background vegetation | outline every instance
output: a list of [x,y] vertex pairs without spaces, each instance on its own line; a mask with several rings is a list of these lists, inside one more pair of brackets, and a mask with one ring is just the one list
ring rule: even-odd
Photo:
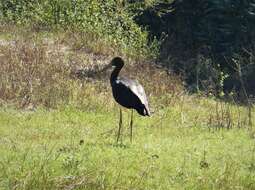
[[100,38],[101,41],[106,41],[109,45],[115,46],[126,52],[139,54],[143,55],[149,52],[147,44],[147,33],[142,31],[140,27],[135,24],[130,15],[124,2],[112,0],[105,2],[106,1],[82,0],[64,0],[42,1],[40,0],[32,1],[0,0],[0,18],[3,23],[12,23],[20,25],[26,25],[35,30],[50,30],[59,28],[66,29],[72,29],[78,32],[82,32],[94,39]]
[[[254,0],[231,1],[216,1],[210,0],[196,1],[186,1],[174,0],[164,1],[158,0],[150,1],[146,0],[134,1],[125,1],[111,0],[106,2],[102,1],[75,0],[69,1],[62,0],[46,1],[28,1],[2,0],[0,3],[0,16],[2,23],[11,23],[28,26],[34,30],[44,30],[71,29],[74,33],[79,33],[80,43],[75,45],[78,48],[86,47],[95,40],[104,47],[113,47],[115,52],[129,54],[129,56],[158,58],[159,63],[182,75],[187,83],[190,90],[207,90],[209,85],[210,91],[215,91],[216,95],[221,93],[224,87],[225,92],[234,93],[241,99],[245,100],[242,84],[244,85],[248,95],[254,95],[254,63],[255,13],[255,4]],[[149,37],[145,30],[149,31]]]
[[[244,0],[238,1],[232,0],[226,1],[204,0],[200,1],[194,0],[176,0],[172,1],[157,1],[147,8],[140,10],[136,19],[139,24],[148,27],[152,38],[155,36],[159,39],[164,38],[162,45],[161,43],[160,59],[164,64],[169,66],[178,73],[182,73],[186,78],[187,82],[193,90],[206,89],[210,86],[219,90],[223,72],[225,76],[224,87],[227,92],[234,91],[238,93],[242,91],[241,80],[243,80],[246,88],[249,94],[254,94],[254,68],[255,10],[255,1],[251,0]],[[240,77],[240,71],[242,74],[242,79]]]

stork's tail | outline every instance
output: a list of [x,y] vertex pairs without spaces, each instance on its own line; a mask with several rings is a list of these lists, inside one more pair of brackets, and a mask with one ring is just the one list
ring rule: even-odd
[[151,114],[149,108],[145,106],[144,111],[144,116],[149,116],[150,118]]

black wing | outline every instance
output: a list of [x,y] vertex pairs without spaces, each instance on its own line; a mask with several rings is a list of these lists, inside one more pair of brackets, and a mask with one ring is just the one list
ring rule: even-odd
[[140,101],[142,105],[144,105],[145,108],[147,113],[144,113],[144,115],[148,115],[149,117],[150,113],[148,103],[148,102],[144,89],[140,83],[138,81],[129,79],[125,77],[119,77],[116,81],[116,83],[120,83],[128,88]]

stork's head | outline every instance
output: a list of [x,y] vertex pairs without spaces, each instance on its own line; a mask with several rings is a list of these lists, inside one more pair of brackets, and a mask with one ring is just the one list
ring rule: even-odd
[[112,59],[110,63],[105,66],[104,68],[99,71],[99,72],[103,72],[109,69],[110,68],[114,67],[118,70],[119,70],[124,66],[124,62],[122,58],[120,57],[116,57]]
[[118,68],[122,68],[124,66],[124,62],[122,58],[120,57],[117,57],[113,58],[110,64],[112,64],[110,65]]

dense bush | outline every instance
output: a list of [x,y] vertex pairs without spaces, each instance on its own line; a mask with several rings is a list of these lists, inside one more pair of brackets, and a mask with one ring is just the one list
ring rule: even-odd
[[[227,75],[231,78],[236,78],[238,68],[235,60],[243,60],[238,62],[243,70],[243,73],[249,73],[244,70],[249,64],[253,64],[254,59],[255,21],[255,0],[243,0],[239,1],[233,0],[224,1],[220,0],[179,0],[161,1],[159,0],[151,6],[141,10],[136,19],[139,24],[146,26],[150,31],[152,38],[156,35],[158,39],[165,37],[161,47],[161,59],[166,65],[170,64],[175,71],[183,73],[186,77],[189,84],[197,83],[197,78],[206,79],[215,78],[214,82],[219,84],[221,80],[221,72]],[[243,75],[244,78],[251,78],[252,75]],[[231,85],[227,86],[232,88],[236,80],[233,80]],[[214,73],[210,75],[205,76],[204,73]],[[207,62],[208,64],[205,68],[204,64]],[[204,61],[201,63],[201,56]],[[218,73],[213,72],[216,69]]]
[[50,29],[59,27],[66,28],[75,28],[87,33],[93,34],[94,38],[100,38],[109,42],[114,45],[119,46],[124,50],[132,51],[142,55],[150,51],[147,45],[147,33],[142,31],[140,27],[134,22],[131,15],[130,15],[126,5],[120,1],[114,0],[105,1],[101,0],[27,0],[23,1],[15,0],[0,0],[0,18],[2,22],[12,23],[32,26],[37,29]]

